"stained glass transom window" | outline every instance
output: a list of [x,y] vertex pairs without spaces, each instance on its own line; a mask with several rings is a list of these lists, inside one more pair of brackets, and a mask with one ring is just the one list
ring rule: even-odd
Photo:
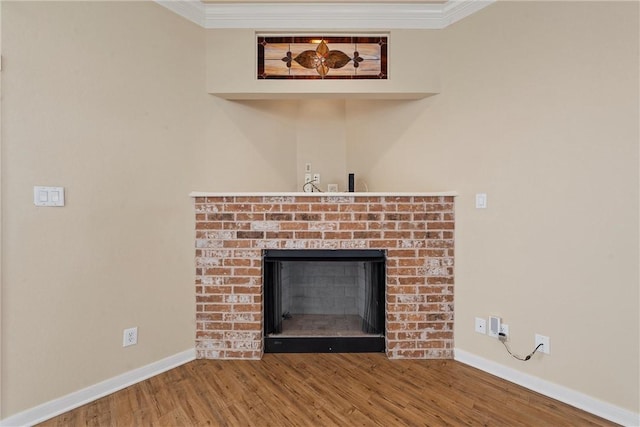
[[257,46],[258,64],[257,75],[258,79],[387,79],[387,60],[388,40],[386,36],[259,36],[257,38]]

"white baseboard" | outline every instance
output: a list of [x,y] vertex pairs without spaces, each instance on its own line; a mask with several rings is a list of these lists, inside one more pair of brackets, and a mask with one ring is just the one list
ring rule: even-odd
[[130,371],[54,400],[45,403],[1,420],[0,427],[30,426],[39,423],[100,398],[161,373],[191,361],[195,359],[195,349],[189,349],[153,363]]
[[505,366],[465,351],[456,348],[454,359],[460,362],[471,366],[544,395],[624,426],[635,427],[640,426],[640,414],[613,405],[576,391]]

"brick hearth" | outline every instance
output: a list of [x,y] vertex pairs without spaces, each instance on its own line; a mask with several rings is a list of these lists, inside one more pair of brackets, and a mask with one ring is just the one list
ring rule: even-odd
[[387,249],[386,349],[389,358],[453,358],[454,284],[454,197],[453,193],[407,195],[356,193],[341,195],[322,195],[318,193],[258,194],[242,195],[194,193],[196,224],[196,350],[198,358],[221,359],[260,359],[263,352],[263,332],[262,249]]

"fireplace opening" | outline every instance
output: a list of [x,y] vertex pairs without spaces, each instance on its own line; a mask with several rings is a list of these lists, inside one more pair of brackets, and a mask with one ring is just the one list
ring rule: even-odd
[[271,353],[369,352],[385,352],[385,289],[386,285],[385,264],[385,250],[265,250],[263,254],[264,271],[264,352]]

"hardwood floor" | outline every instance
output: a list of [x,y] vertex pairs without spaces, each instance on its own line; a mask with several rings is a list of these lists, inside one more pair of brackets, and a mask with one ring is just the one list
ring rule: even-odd
[[452,360],[389,360],[381,353],[354,354],[265,354],[261,361],[228,361],[196,360],[45,422],[41,426],[185,426],[198,425],[221,426],[386,426],[610,426],[614,424]]

